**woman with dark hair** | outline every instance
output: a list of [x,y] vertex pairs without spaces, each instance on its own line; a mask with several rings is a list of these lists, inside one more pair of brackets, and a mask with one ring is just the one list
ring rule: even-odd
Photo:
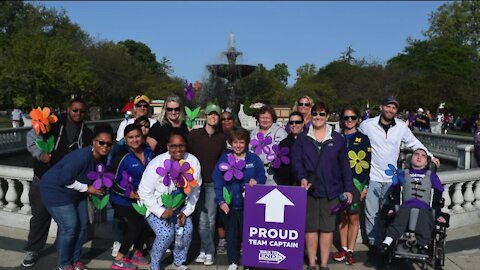
[[[150,268],[153,270],[159,270],[161,261],[166,250],[174,240],[177,241],[176,231],[183,231],[182,237],[178,239],[183,245],[175,245],[173,253],[173,258],[175,269],[182,270],[189,269],[185,264],[192,237],[193,228],[191,218],[200,194],[200,186],[202,182],[200,163],[196,157],[186,151],[187,147],[187,141],[184,135],[173,129],[167,144],[168,151],[154,158],[148,165],[142,177],[138,190],[138,194],[141,200],[147,208],[146,219],[156,236],[151,251],[151,264]],[[170,203],[174,198],[180,198],[179,205],[174,205]],[[163,199],[168,197],[172,200]]]
[[[288,135],[284,128],[277,124],[277,116],[273,107],[266,105],[259,109],[256,116],[259,126],[252,131],[250,135],[250,151],[256,153],[261,159],[264,164],[264,167],[267,179],[266,184],[269,185],[277,185],[273,177],[274,171],[271,167],[270,161],[267,158],[267,154],[273,152],[272,147],[274,144],[278,145]],[[254,140],[260,144],[265,143],[265,145],[260,147],[256,144],[257,145],[251,144]],[[268,143],[267,138],[270,138]]]
[[[216,196],[214,201],[219,205],[221,214],[226,231],[227,241],[227,253],[229,265],[228,270],[235,270],[238,268],[240,253],[240,247],[239,232],[241,236],[243,220],[243,207],[244,203],[243,199],[243,195],[246,185],[264,184],[266,180],[263,164],[259,157],[255,154],[248,151],[248,144],[250,140],[248,131],[242,128],[231,131],[229,142],[232,146],[232,151],[227,151],[221,156],[216,165],[212,174]],[[241,179],[233,178],[229,179],[220,167],[229,164],[233,167],[233,162],[237,163],[239,161],[243,163]],[[229,199],[224,197],[224,189],[226,189],[227,193],[231,194]]]
[[348,156],[350,160],[350,165],[354,186],[352,203],[349,208],[341,212],[339,218],[339,231],[342,249],[338,252],[334,254],[333,259],[339,262],[345,260],[346,264],[350,265],[354,265],[356,261],[353,254],[359,229],[359,218],[360,202],[364,200],[368,190],[371,156],[371,147],[370,142],[367,136],[357,130],[360,123],[360,112],[358,108],[354,107],[345,107],[340,114],[340,126],[342,129],[342,134],[346,141]]
[[[123,222],[121,246],[112,264],[112,269],[135,269],[136,265],[145,265],[149,264],[148,260],[143,255],[143,246],[149,235],[150,229],[143,216],[136,211],[133,206],[139,198],[137,191],[143,173],[148,163],[152,160],[153,156],[152,150],[144,145],[144,137],[141,126],[134,124],[128,124],[124,130],[124,137],[127,148],[127,152],[122,158],[117,168],[115,176],[115,180],[110,191],[110,201],[115,211],[115,216]],[[132,244],[134,252],[131,260],[126,256]]]
[[352,199],[353,185],[347,154],[345,140],[339,133],[335,132],[327,122],[330,112],[325,103],[319,101],[311,108],[312,124],[306,132],[300,134],[294,144],[292,156],[292,164],[296,179],[307,192],[306,244],[308,257],[308,269],[316,269],[316,254],[320,245],[320,270],[328,270],[327,265],[333,240],[333,233],[335,229],[336,215],[332,210],[340,203],[339,196],[345,197],[346,203],[351,203]]
[[[287,124],[289,131],[289,135],[278,144],[280,148],[286,147],[289,149],[288,156],[291,161],[292,155],[292,149],[296,139],[299,134],[303,132],[305,126],[304,121],[303,115],[297,111],[293,111],[289,116],[289,120]],[[276,183],[280,185],[287,185],[292,186],[297,184],[291,165],[291,163],[287,164],[282,163],[279,168],[275,170],[274,178]]]
[[82,248],[86,236],[88,221],[87,194],[102,196],[104,192],[90,184],[87,177],[87,173],[94,170],[97,164],[105,160],[112,146],[113,136],[112,126],[105,124],[94,126],[94,137],[92,145],[73,151],[65,156],[44,174],[40,182],[40,189],[43,201],[49,213],[56,222],[58,226],[56,245],[58,260],[58,270],[80,270],[89,269],[80,260]]
[[186,125],[183,120],[183,107],[179,96],[173,94],[166,97],[160,120],[160,121],[154,124],[150,129],[148,138],[146,140],[149,145],[154,152],[155,156],[159,155],[167,151],[168,139],[174,128],[178,128],[183,135],[188,135],[189,133],[188,127]]

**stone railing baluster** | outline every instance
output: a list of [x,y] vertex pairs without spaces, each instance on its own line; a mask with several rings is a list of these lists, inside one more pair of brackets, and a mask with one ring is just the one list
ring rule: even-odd
[[18,196],[17,192],[15,188],[15,179],[10,179],[6,178],[6,180],[8,184],[8,186],[6,194],[5,199],[7,202],[7,204],[3,210],[11,212],[17,211],[18,207],[16,202],[18,198]]
[[456,213],[460,213],[464,212],[464,210],[462,206],[462,204],[464,201],[463,195],[462,192],[462,187],[463,183],[454,183],[454,191],[452,199],[453,205],[453,206],[452,210]]
[[451,185],[452,184],[445,184],[444,190],[442,194],[442,196],[444,199],[444,205],[442,209],[442,212],[449,213],[450,211],[449,207],[451,204],[451,198],[449,192]]
[[480,209],[480,180],[477,180],[475,183],[475,188],[474,195],[475,199],[474,206],[478,209]]
[[465,202],[463,206],[465,210],[469,211],[473,209],[474,207],[472,203],[475,200],[473,190],[473,182],[475,181],[467,181],[465,185],[464,200]]
[[0,208],[1,210],[4,206],[3,200],[4,198],[5,193],[4,192],[2,186],[2,181],[3,181],[1,177],[0,179]]
[[21,180],[21,181],[23,188],[22,194],[20,198],[20,200],[23,205],[20,210],[19,213],[26,214],[30,214],[31,212],[31,208],[29,199],[30,183],[32,182],[25,180]]

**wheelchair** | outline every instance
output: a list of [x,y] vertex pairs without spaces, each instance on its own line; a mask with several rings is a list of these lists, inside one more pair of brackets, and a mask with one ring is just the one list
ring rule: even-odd
[[442,223],[435,220],[435,227],[432,233],[432,240],[427,249],[426,252],[421,252],[416,244],[415,232],[415,228],[411,221],[409,227],[405,233],[397,240],[392,243],[388,253],[386,255],[385,269],[389,270],[396,269],[396,266],[399,261],[407,261],[418,264],[420,265],[421,269],[443,269],[445,262],[445,253],[446,239],[447,235],[446,230],[449,226],[449,221],[450,215],[442,212],[441,215],[445,219],[446,223]]

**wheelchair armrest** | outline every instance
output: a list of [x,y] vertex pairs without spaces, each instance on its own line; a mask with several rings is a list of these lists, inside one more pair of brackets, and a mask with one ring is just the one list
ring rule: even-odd
[[443,212],[441,212],[439,216],[440,216],[444,218],[446,222],[444,223],[442,223],[438,221],[435,218],[435,224],[436,226],[448,228],[449,226],[449,224],[450,214]]

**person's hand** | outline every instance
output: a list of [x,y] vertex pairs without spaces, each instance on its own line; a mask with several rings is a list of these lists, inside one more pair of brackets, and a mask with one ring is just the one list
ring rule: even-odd
[[50,162],[51,158],[51,154],[49,153],[42,153],[40,159],[41,162],[46,164]]
[[185,225],[186,221],[186,216],[183,212],[179,212],[181,213],[178,216],[178,223],[180,227],[183,227]]
[[248,186],[253,186],[257,184],[257,181],[256,180],[252,178],[253,179],[250,179],[248,184],[250,185]]
[[226,214],[228,214],[230,210],[228,205],[226,203],[222,203],[220,206],[220,209]]
[[437,221],[441,223],[446,223],[446,221],[444,217],[442,216],[441,216],[437,218]]
[[360,201],[363,201],[366,197],[368,190],[368,189],[369,188],[365,187],[360,194]]
[[137,199],[138,201],[139,197],[137,192],[135,192],[131,191],[129,197],[131,199]]
[[305,188],[307,191],[312,185],[312,184],[308,182],[308,180],[304,178],[304,179],[301,180],[301,187]]
[[389,216],[393,216],[394,215],[394,211],[393,210],[389,210],[387,214]]
[[433,158],[432,161],[435,165],[438,169],[440,165],[440,160],[437,158]]
[[343,194],[347,197],[347,203],[350,204],[352,203],[353,199],[353,197],[352,193],[348,192],[344,192]]
[[166,208],[161,217],[162,218],[167,219],[172,217],[174,212],[175,211],[171,208]]
[[92,194],[90,195],[103,196],[104,194],[104,193],[102,189],[94,189],[96,188],[92,185],[90,185],[89,187],[88,185],[87,193]]

